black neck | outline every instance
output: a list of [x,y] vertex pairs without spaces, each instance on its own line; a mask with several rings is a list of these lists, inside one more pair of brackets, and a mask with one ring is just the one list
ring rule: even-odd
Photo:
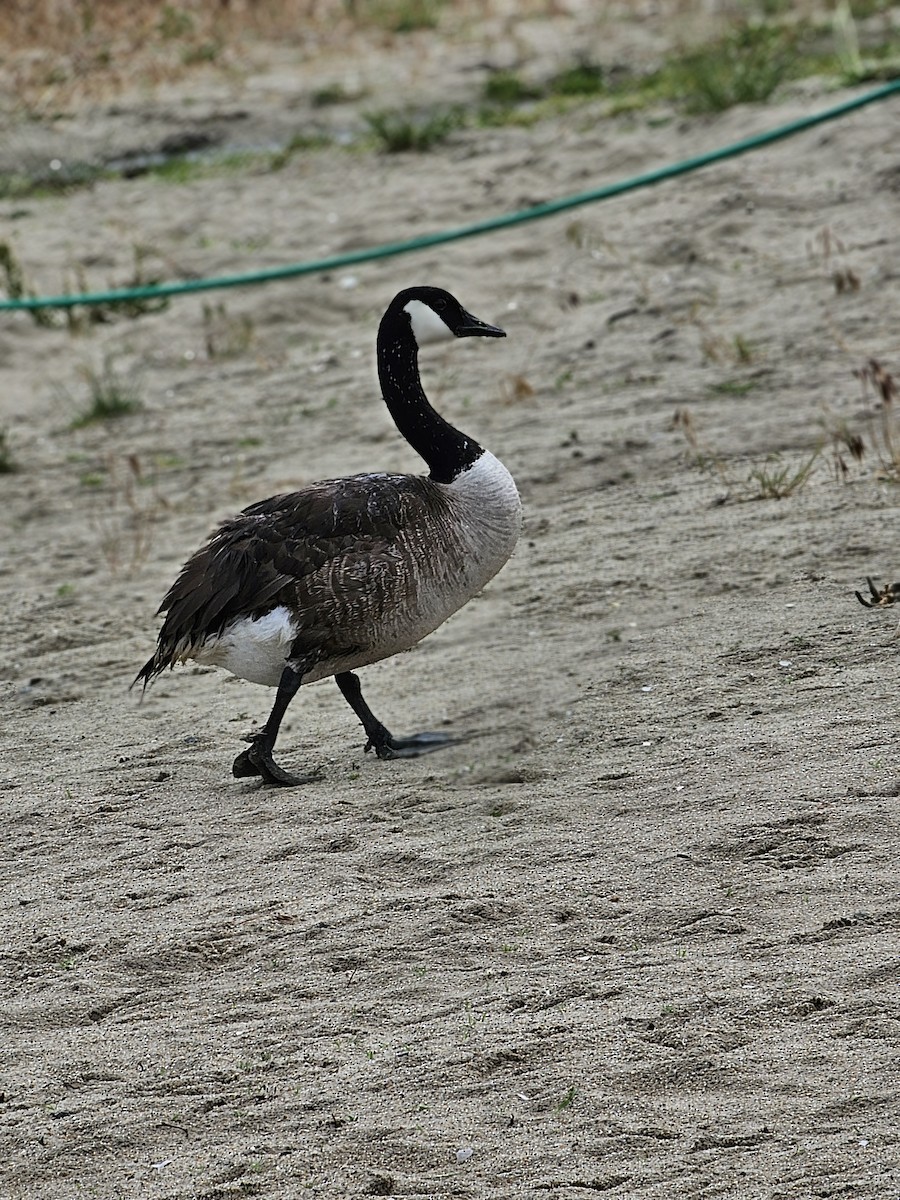
[[418,369],[418,349],[407,315],[389,313],[385,314],[379,329],[377,346],[378,374],[384,400],[399,431],[428,465],[430,478],[436,482],[448,483],[477,461],[483,452],[483,448],[444,420],[431,406],[423,390]]

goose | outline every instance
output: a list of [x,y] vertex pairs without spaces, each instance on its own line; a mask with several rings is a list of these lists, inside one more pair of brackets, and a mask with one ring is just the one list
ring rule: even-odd
[[521,503],[512,475],[492,453],[438,415],[424,393],[418,367],[418,345],[441,338],[505,337],[505,331],[472,315],[447,291],[430,285],[400,290],[384,312],[377,334],[377,369],[383,399],[400,433],[428,466],[428,474],[367,473],[327,480],[255,503],[221,525],[208,542],[188,560],[163,599],[157,615],[165,614],[155,651],[133,680],[145,689],[162,671],[189,660],[218,667],[248,681],[277,688],[266,725],[244,738],[250,744],[233,760],[232,775],[276,786],[296,786],[317,779],[318,774],[293,775],[274,761],[273,751],[284,714],[300,687],[331,676],[364,728],[366,750],[385,760],[418,756],[458,740],[447,734],[428,732],[397,738],[376,718],[364,700],[357,670],[413,647],[482,590],[511,557],[521,526]]

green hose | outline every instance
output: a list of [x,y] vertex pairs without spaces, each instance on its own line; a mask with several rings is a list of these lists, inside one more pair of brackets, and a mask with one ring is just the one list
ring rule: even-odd
[[428,234],[411,239],[332,256],[244,274],[126,288],[83,294],[0,300],[0,310],[25,310],[82,305],[110,304],[258,284],[314,273],[324,272],[413,252],[556,215],[569,210],[653,185],[774,143],[900,93],[900,79],[825,110],[703,154],[611,184],[470,224]]

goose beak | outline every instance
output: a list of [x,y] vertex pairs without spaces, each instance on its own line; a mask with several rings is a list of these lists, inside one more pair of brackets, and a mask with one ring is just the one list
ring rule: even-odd
[[502,338],[506,336],[506,332],[502,329],[482,321],[468,312],[465,312],[463,322],[454,331],[457,337],[477,336]]

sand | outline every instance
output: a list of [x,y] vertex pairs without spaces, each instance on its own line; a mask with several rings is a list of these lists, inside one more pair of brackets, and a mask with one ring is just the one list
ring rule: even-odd
[[[582,1197],[895,1197],[900,1195],[897,609],[865,611],[852,595],[866,577],[898,578],[898,487],[878,465],[876,395],[853,374],[872,358],[900,372],[896,101],[676,182],[505,233],[295,282],[172,301],[166,310],[73,333],[0,314],[1,418],[18,471],[0,477],[0,799],[3,829],[0,1192],[11,1198],[399,1196],[575,1200]],[[157,603],[182,562],[221,519],[257,498],[355,470],[420,470],[380,402],[373,370],[376,321],[396,289],[419,281],[444,285],[509,339],[434,347],[421,356],[426,389],[443,412],[502,457],[521,486],[527,526],[514,559],[480,596],[417,649],[362,673],[369,704],[399,734],[432,727],[469,736],[438,755],[386,764],[363,754],[361,729],[330,680],[303,690],[287,713],[280,761],[322,777],[300,790],[272,790],[230,778],[242,735],[266,719],[272,693],[207,669],[182,668],[141,696],[127,687],[155,643]],[[736,139],[833,103],[826,86],[807,80],[764,108],[740,107],[715,118],[603,117],[597,104],[519,127],[461,131],[427,155],[322,150],[184,183],[147,176],[108,180],[64,196],[0,203],[4,225],[36,291],[56,292],[77,264],[95,287],[128,279],[136,245],[151,248],[150,268],[169,278],[248,270],[409,236],[602,184]],[[190,123],[174,101],[136,97],[16,134],[51,146],[119,134],[144,106],[174,132]],[[132,379],[143,407],[116,420],[71,428],[88,395],[83,371]],[[782,498],[767,497],[775,472],[801,468],[840,421],[864,435],[867,453],[842,476],[827,438],[804,483]],[[262,129],[284,130],[297,99],[274,83],[238,97]],[[441,45],[420,37],[421,88],[440,84]],[[704,456],[699,462],[676,415],[688,410]]]

